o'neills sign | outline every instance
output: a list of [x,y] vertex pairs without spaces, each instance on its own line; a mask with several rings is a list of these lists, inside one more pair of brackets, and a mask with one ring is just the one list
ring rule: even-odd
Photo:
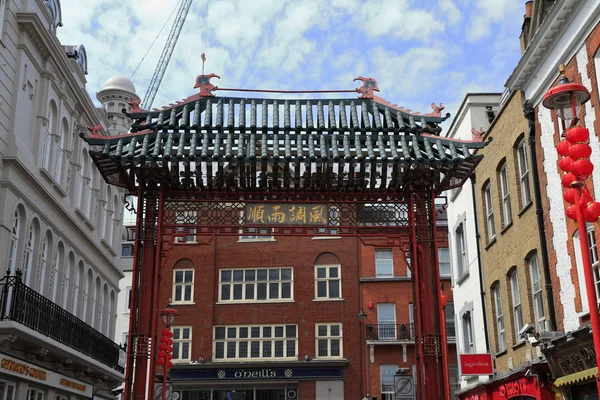
[[52,371],[47,370],[24,361],[0,353],[0,373],[8,374],[15,377],[32,381],[54,388],[60,391],[75,393],[80,396],[92,398],[93,393],[93,389],[92,385],[86,383],[63,375]]

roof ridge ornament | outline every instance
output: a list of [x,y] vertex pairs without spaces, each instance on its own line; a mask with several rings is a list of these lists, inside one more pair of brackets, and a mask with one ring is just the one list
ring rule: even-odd
[[479,130],[474,128],[472,128],[472,141],[475,142],[484,142],[483,137],[486,132],[486,130],[482,127],[480,127]]
[[100,123],[99,125],[95,126],[91,125],[87,128],[90,133],[89,136],[91,138],[97,138],[101,137],[100,133],[102,129],[102,127]]
[[211,97],[215,95],[212,92],[218,89],[218,86],[213,85],[209,80],[214,77],[221,79],[221,77],[213,73],[206,75],[199,75],[196,79],[196,83],[194,87],[195,90],[197,88],[200,89],[199,97]]
[[356,89],[357,92],[361,94],[359,98],[373,99],[374,97],[373,91],[380,91],[377,84],[376,80],[372,78],[367,78],[360,76],[352,80],[355,81],[359,80],[363,82],[362,86]]

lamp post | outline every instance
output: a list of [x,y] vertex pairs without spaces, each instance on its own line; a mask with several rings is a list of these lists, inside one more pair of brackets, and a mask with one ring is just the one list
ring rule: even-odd
[[[544,107],[555,110],[556,114],[561,120],[563,131],[562,138],[557,147],[557,151],[562,157],[558,165],[565,173],[562,178],[562,184],[567,189],[564,194],[564,199],[571,204],[566,211],[568,217],[577,221],[581,254],[595,351],[596,363],[600,366],[600,323],[594,277],[590,256],[586,222],[597,222],[600,217],[600,203],[594,201],[584,182],[591,175],[594,166],[589,159],[592,150],[588,143],[589,137],[589,131],[585,128],[578,125],[579,120],[577,113],[579,106],[590,100],[590,94],[583,85],[569,82],[565,75],[565,69],[562,64],[559,69],[561,76],[558,84],[546,92],[542,103]],[[600,374],[596,379],[598,393],[600,396]]]
[[163,366],[162,389],[162,400],[166,400],[167,382],[168,369],[172,364],[171,360],[172,358],[172,354],[173,334],[170,329],[173,323],[175,318],[178,314],[176,310],[172,308],[170,304],[165,309],[161,310],[160,314],[163,318],[165,324],[165,328],[162,332],[162,336],[160,340],[161,344],[160,344],[157,362],[158,364]]

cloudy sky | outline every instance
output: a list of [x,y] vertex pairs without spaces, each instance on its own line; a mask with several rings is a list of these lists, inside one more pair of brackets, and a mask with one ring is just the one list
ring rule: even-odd
[[[197,92],[193,89],[195,77],[201,73],[201,53],[207,54],[205,73],[217,73],[222,78],[214,83],[218,86],[271,89],[352,89],[360,86],[352,79],[358,76],[373,77],[378,81],[381,97],[414,111],[431,112],[430,104],[443,102],[448,112],[455,114],[466,92],[502,92],[504,83],[518,61],[520,32],[525,0],[194,0],[153,107],[165,105]],[[84,44],[88,53],[88,90],[93,99],[105,80],[114,75],[130,77],[143,98],[172,25],[180,0],[62,0],[63,27],[58,30],[62,44]],[[164,25],[162,32],[140,66],[136,68]]]

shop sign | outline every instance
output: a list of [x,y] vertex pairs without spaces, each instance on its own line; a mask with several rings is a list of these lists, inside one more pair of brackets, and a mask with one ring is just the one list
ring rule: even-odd
[[183,369],[171,369],[170,373],[172,380],[231,380],[235,381],[252,380],[268,380],[291,379],[343,379],[343,367],[332,367],[316,368],[312,368],[248,368],[226,369],[201,369],[197,368]]
[[519,379],[511,382],[504,383],[498,387],[498,391],[501,397],[508,399],[515,398],[520,398],[523,396],[532,396],[537,399],[537,392],[535,382],[533,379],[523,378]]
[[466,376],[493,375],[494,373],[493,362],[491,354],[460,354],[460,359],[461,375]]
[[592,368],[596,366],[595,352],[593,346],[591,347],[587,347],[575,350],[568,354],[558,360],[558,364],[564,373],[564,375],[568,375],[582,371]]
[[65,391],[89,397],[93,394],[92,386],[88,384],[43,368],[33,365],[21,360],[2,354],[0,354],[0,372],[16,377],[33,381]]
[[269,203],[260,204],[256,203],[251,203],[246,205],[244,216],[246,224],[255,225],[265,224],[272,225],[315,225],[324,226],[328,225],[329,220],[328,218],[329,214],[327,204],[310,204],[306,203],[292,204],[287,203],[283,204]]

